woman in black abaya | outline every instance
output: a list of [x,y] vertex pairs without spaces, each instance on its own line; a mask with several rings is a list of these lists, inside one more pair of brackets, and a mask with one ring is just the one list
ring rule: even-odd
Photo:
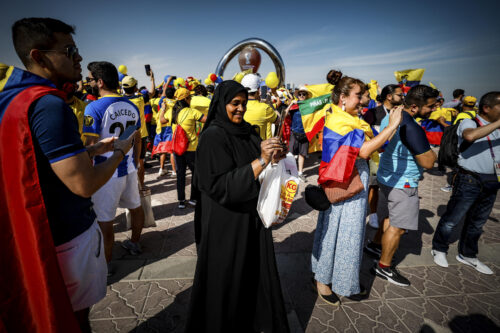
[[279,140],[275,138],[262,141],[252,126],[243,120],[248,94],[246,88],[234,81],[223,81],[216,89],[196,153],[196,163],[194,181],[202,195],[195,214],[195,230],[198,249],[198,258],[192,292],[186,332],[285,332],[289,331],[275,258],[271,230],[264,227],[256,210],[260,185],[257,178],[274,156],[284,157]]

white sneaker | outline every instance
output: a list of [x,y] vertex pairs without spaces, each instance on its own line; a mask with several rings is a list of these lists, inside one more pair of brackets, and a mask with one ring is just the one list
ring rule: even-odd
[[169,172],[165,169],[159,169],[158,176],[159,177],[161,177],[167,174]]
[[481,273],[490,275],[494,272],[487,266],[476,258],[471,258],[463,256],[459,253],[456,257],[457,260],[462,263],[470,266],[474,268]]
[[439,266],[444,267],[448,267],[448,262],[446,256],[446,254],[447,253],[434,250],[431,250],[431,254],[433,255],[434,262]]
[[172,172],[171,175],[171,177],[175,178],[177,174],[175,173],[177,172]]
[[369,220],[368,222],[370,226],[376,229],[379,227],[378,218],[376,213],[373,213],[369,215]]

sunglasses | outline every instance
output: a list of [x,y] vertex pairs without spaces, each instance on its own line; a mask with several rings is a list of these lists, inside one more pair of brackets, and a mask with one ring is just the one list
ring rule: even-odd
[[93,78],[89,77],[86,77],[86,82],[96,81],[96,79],[92,77]]
[[298,96],[302,96],[306,97],[309,95],[306,93],[298,93]]
[[79,54],[79,49],[74,45],[69,45],[71,46],[67,46],[65,49],[61,50],[40,50],[38,51],[47,52],[57,52],[64,53],[68,58],[73,59],[75,55]]

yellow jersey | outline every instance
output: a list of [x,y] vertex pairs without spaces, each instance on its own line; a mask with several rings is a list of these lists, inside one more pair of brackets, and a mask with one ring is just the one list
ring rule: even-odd
[[247,105],[247,110],[244,115],[244,120],[251,124],[258,127],[258,133],[263,141],[272,137],[272,129],[271,125],[276,121],[277,115],[276,113],[268,104],[260,102],[256,100],[248,100]]
[[177,124],[173,124],[172,127],[173,133],[179,123],[186,133],[189,140],[189,145],[187,151],[195,151],[197,147],[198,141],[198,136],[196,130],[196,123],[201,120],[204,116],[202,113],[195,109],[191,108],[184,108],[178,113],[177,120]]

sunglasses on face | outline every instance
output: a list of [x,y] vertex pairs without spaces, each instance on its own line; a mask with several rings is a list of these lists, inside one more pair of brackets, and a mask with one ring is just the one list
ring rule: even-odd
[[57,52],[64,53],[68,58],[73,59],[79,52],[78,48],[74,45],[69,45],[71,46],[67,46],[65,49],[61,50],[53,50],[55,49],[49,50],[40,50],[38,51],[47,52]]
[[298,93],[299,98],[300,96],[307,97],[308,94],[306,93]]
[[96,81],[96,79],[92,77],[86,77],[86,82],[89,83],[92,81]]

